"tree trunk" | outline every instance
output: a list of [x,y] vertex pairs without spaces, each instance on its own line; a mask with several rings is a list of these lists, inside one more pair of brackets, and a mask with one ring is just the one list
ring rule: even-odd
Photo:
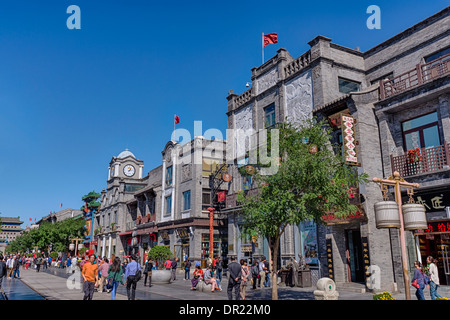
[[277,276],[277,268],[278,250],[280,238],[280,236],[278,236],[274,238],[276,239],[269,238],[269,248],[270,246],[269,255],[270,255],[269,259],[269,263],[272,280],[272,300],[278,300]]

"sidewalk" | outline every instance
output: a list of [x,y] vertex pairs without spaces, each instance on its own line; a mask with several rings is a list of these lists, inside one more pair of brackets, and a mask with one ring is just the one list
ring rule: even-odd
[[[21,270],[21,280],[15,279],[4,279],[3,284],[4,289],[10,300],[34,300],[38,299],[57,300],[82,300],[83,296],[82,287],[78,289],[70,287],[74,286],[72,281],[67,282],[69,277],[75,278],[72,274],[67,274],[66,269],[50,268],[37,273],[35,270]],[[196,291],[191,291],[191,281],[184,281],[184,271],[180,270],[177,274],[177,279],[172,283],[165,285],[152,285],[152,287],[144,286],[144,277],[138,282],[136,290],[136,300],[197,300],[201,301],[222,300],[229,300],[226,293],[228,281],[225,275],[221,284],[224,291],[212,293],[207,293]],[[314,300],[313,292],[316,288],[315,287],[305,288],[296,287],[292,288],[279,285],[278,290],[279,300]],[[246,300],[271,300],[272,294],[272,288],[265,288],[253,290],[252,291],[250,284],[247,288]],[[373,300],[373,293],[358,293],[339,290],[339,300]],[[126,287],[122,285],[118,286],[116,300],[127,300]],[[93,300],[111,300],[111,294],[95,292]],[[450,297],[450,287],[439,287],[439,293],[443,296]],[[405,300],[404,293],[395,293],[391,295],[398,300]],[[431,300],[428,289],[425,289],[425,296],[427,300]],[[414,287],[411,291],[412,300],[416,300]]]

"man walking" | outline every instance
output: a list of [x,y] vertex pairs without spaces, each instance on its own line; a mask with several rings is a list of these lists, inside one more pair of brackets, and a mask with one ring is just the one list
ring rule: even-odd
[[98,281],[98,265],[94,263],[95,257],[94,253],[89,256],[89,260],[88,262],[84,264],[82,271],[82,276],[84,280],[83,287],[84,295],[83,300],[92,300],[94,292],[95,287]]
[[3,255],[0,254],[0,288],[2,287],[2,283],[3,279],[7,274],[7,269],[5,261],[4,263],[4,259]]
[[231,259],[231,263],[228,265],[228,269],[230,273],[230,275],[227,290],[228,299],[233,301],[232,296],[232,292],[234,288],[235,294],[235,300],[240,300],[240,294],[241,272],[241,265],[236,261],[236,257],[234,255]]
[[176,258],[171,262],[171,266],[172,272],[171,281],[177,280],[176,279],[176,270],[178,262],[178,260],[180,259]]
[[136,257],[135,255],[131,255],[131,262],[127,264],[126,270],[125,273],[125,279],[126,279],[125,283],[127,291],[128,300],[135,300],[135,293],[137,281],[141,278],[137,276],[139,270],[140,273],[141,269],[141,265],[136,262]]

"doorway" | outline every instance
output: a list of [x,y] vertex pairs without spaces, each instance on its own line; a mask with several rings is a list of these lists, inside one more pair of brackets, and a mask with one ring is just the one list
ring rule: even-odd
[[349,282],[364,282],[364,270],[362,250],[361,235],[360,230],[346,230],[346,242],[347,246],[346,250],[348,271],[348,276]]
[[177,245],[174,245],[174,256],[179,259],[178,268],[184,268],[184,257],[189,257],[189,243],[185,244]]

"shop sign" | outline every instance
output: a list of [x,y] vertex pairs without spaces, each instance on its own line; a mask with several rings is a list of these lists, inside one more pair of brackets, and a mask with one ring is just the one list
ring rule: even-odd
[[419,235],[422,234],[441,233],[450,233],[450,220],[442,220],[438,221],[431,221],[427,223],[428,228],[423,230],[419,230],[415,233]]
[[356,213],[348,215],[343,217],[339,217],[333,214],[330,214],[324,215],[320,218],[328,225],[341,224],[348,223],[356,221],[366,221],[366,217],[363,212],[364,211],[358,210]]
[[190,235],[189,230],[186,228],[178,228],[177,231],[179,238],[184,239],[188,239]]
[[445,211],[445,207],[450,205],[450,192],[445,192],[423,193],[415,193],[414,197],[416,201],[416,203],[424,205],[427,212]]
[[332,239],[326,239],[327,260],[328,277],[334,281],[335,281],[334,272],[333,254],[332,247]]
[[342,115],[341,121],[342,129],[343,142],[345,155],[345,161],[347,164],[356,165],[358,164],[358,160],[356,152],[356,144],[354,124],[356,122],[352,116]]
[[362,248],[363,262],[364,269],[366,277],[366,283],[369,283],[370,281],[370,277],[371,275],[369,271],[370,263],[370,257],[368,241],[368,237],[361,237]]

